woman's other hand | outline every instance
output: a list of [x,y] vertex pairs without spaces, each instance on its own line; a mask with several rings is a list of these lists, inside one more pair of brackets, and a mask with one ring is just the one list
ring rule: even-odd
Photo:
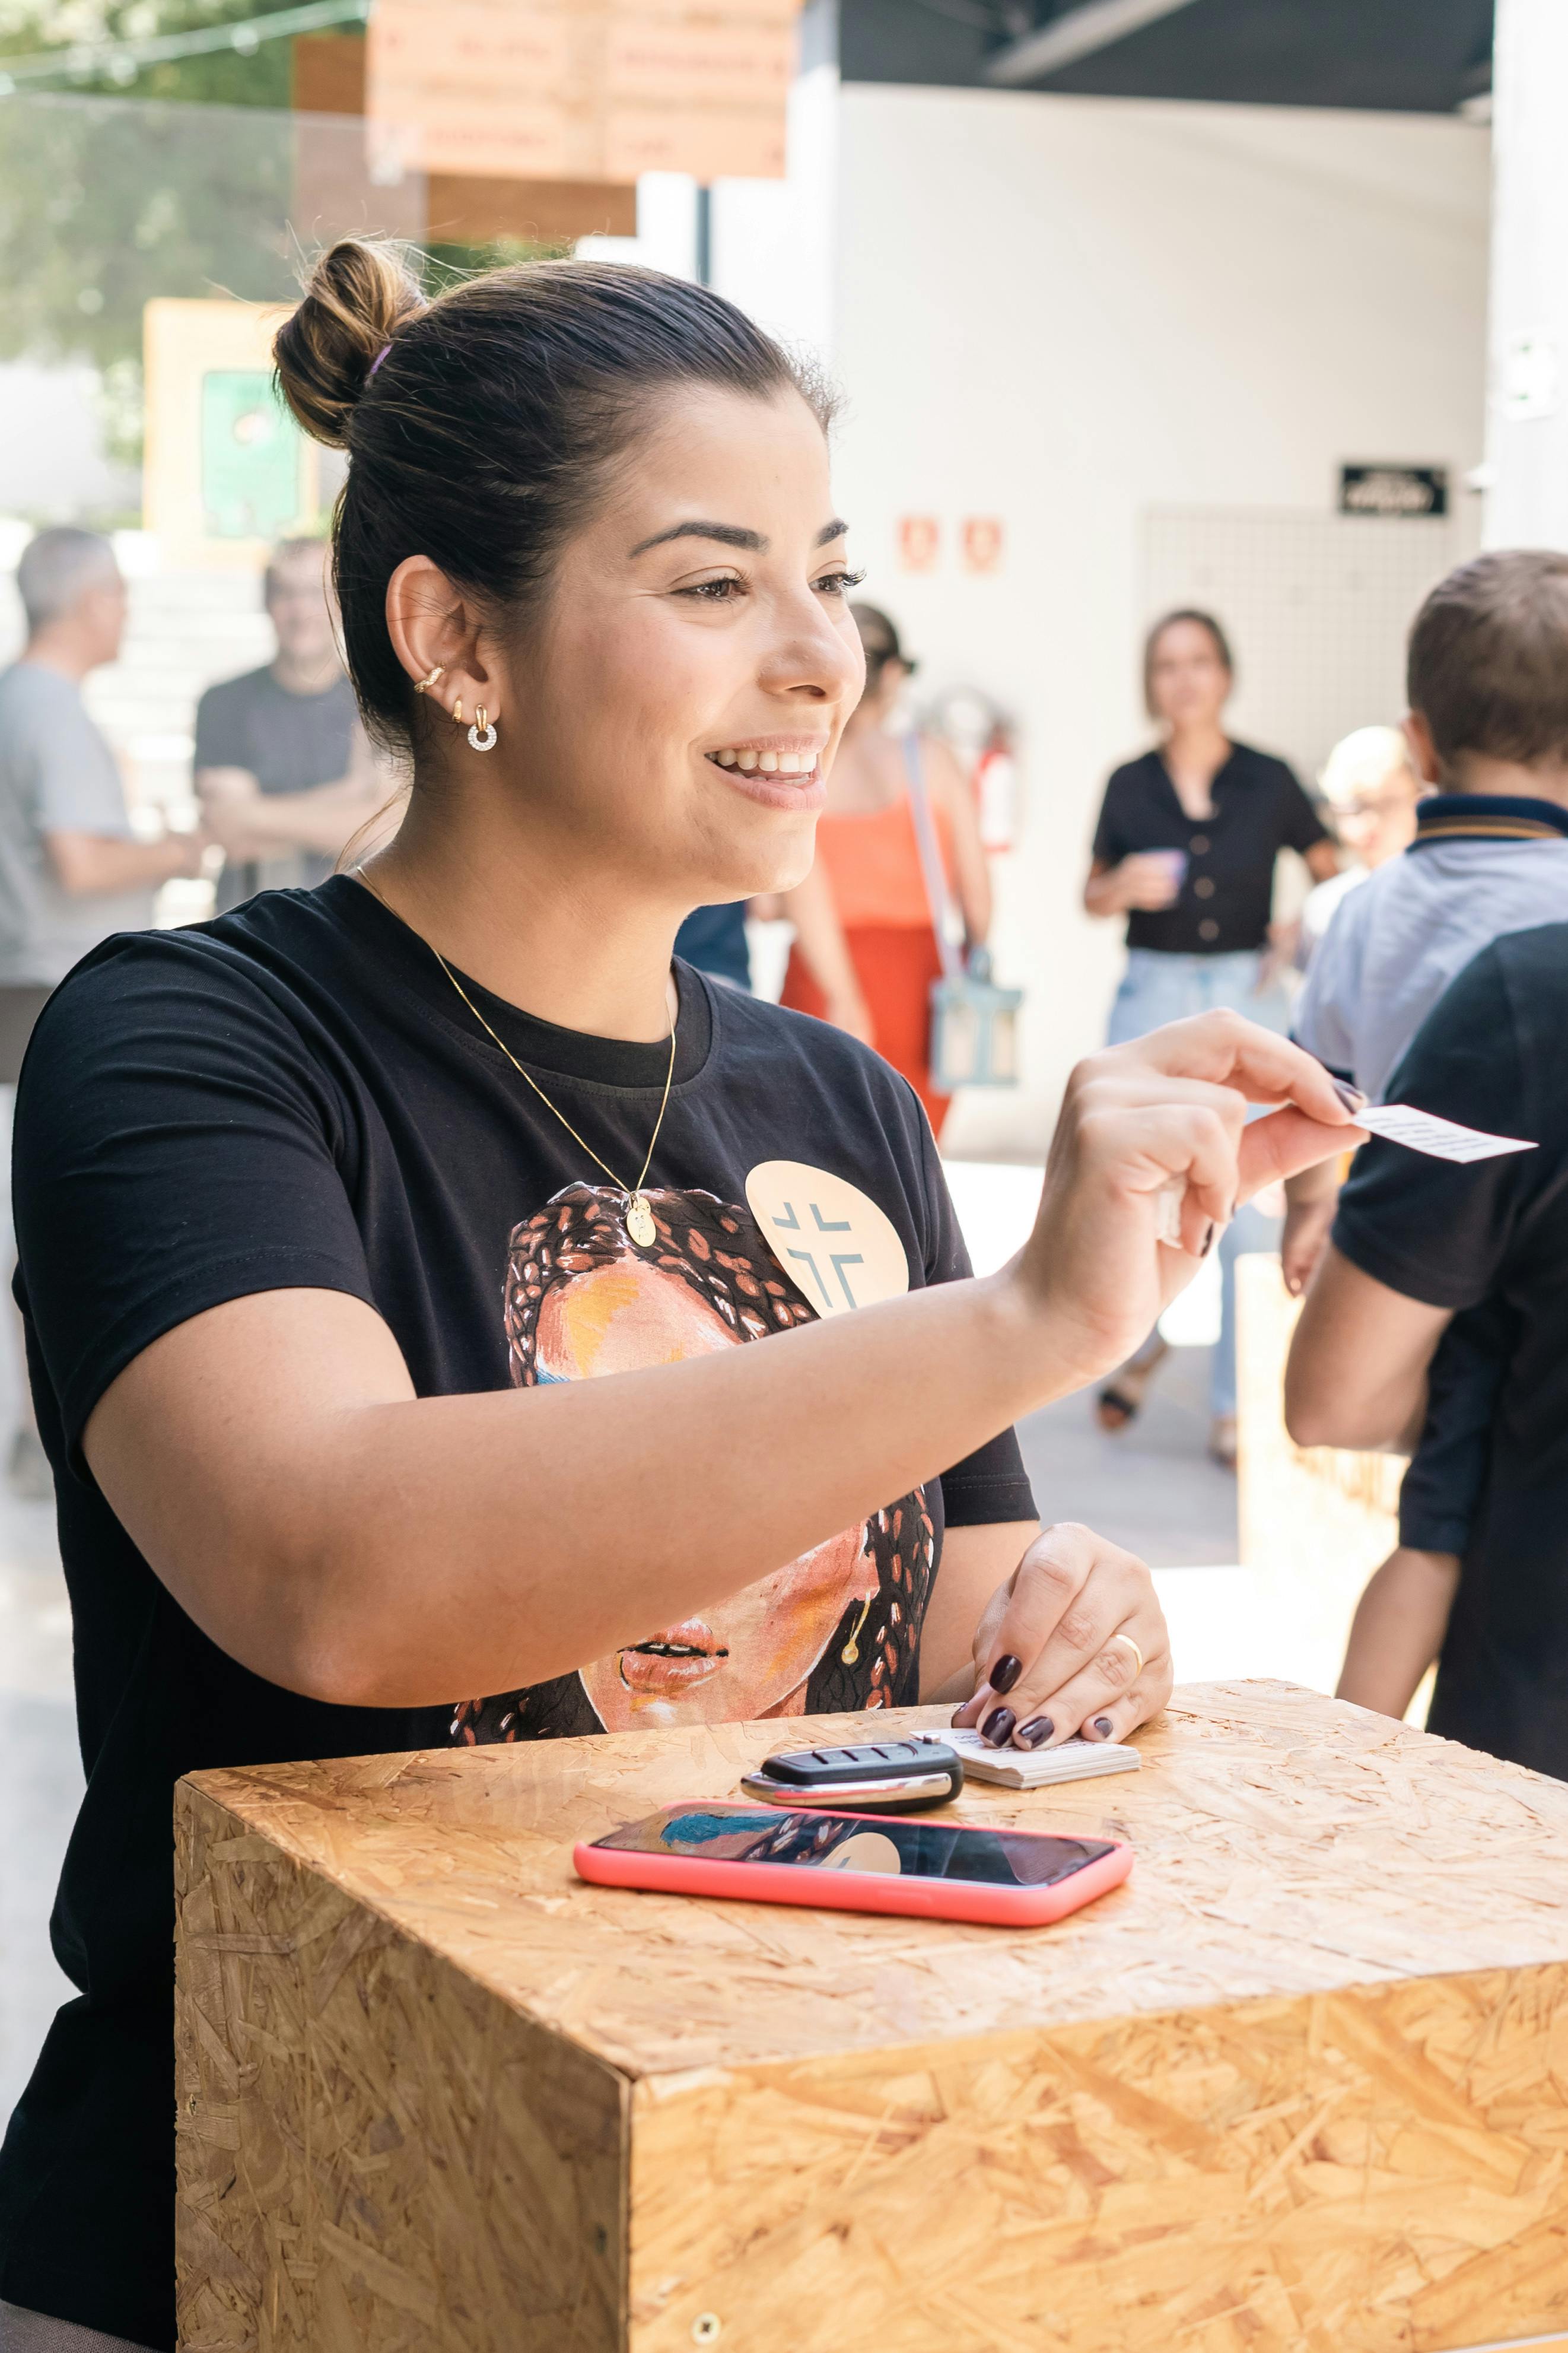
[[973,1641],[975,1692],[952,1715],[955,1726],[978,1727],[993,1746],[1037,1749],[1075,1737],[1120,1741],[1164,1707],[1173,1681],[1168,1632],[1150,1572],[1142,1561],[1079,1524],[1062,1523],[1046,1529],[1028,1547],[1014,1574],[996,1589],[975,1628]]
[[[1222,1011],[1180,1021],[1085,1059],[1069,1078],[1047,1162],[1040,1208],[1031,1239],[1003,1277],[1026,1315],[1050,1328],[1054,1351],[1069,1369],[1065,1387],[1083,1386],[1122,1363],[1140,1344],[1239,1206],[1265,1186],[1364,1141],[1332,1079],[1313,1056],[1236,1014]],[[1162,1194],[1179,1202],[1179,1244],[1161,1241]],[[1266,1111],[1248,1123],[1248,1105]]]

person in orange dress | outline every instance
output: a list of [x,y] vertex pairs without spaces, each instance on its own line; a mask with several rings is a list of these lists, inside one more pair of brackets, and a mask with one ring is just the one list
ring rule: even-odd
[[[930,1069],[931,984],[941,976],[942,963],[922,868],[904,744],[892,724],[900,692],[911,670],[891,620],[864,603],[852,607],[865,650],[868,680],[863,698],[845,731],[830,776],[812,873],[783,901],[796,931],[781,1002],[835,1023],[868,1043],[911,1082],[938,1134],[950,1100],[932,1087]],[[991,921],[991,887],[973,799],[957,761],[940,739],[921,738],[921,767],[949,893],[962,917],[967,947],[983,944]]]

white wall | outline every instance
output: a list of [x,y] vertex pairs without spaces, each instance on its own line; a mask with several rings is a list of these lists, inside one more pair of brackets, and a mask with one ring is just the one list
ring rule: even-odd
[[[1146,509],[1172,505],[1330,512],[1342,459],[1399,459],[1447,464],[1455,486],[1480,457],[1489,153],[1484,131],[1443,119],[848,86],[839,96],[835,362],[850,400],[838,452],[838,495],[871,576],[865,593],[890,607],[923,659],[922,690],[965,677],[1016,710],[1024,723],[1028,822],[1004,877],[1000,961],[1030,991],[1024,1098],[973,1098],[963,1107],[959,1148],[1023,1149],[1044,1139],[1065,1068],[1099,1039],[1120,955],[1113,926],[1090,926],[1076,902],[1104,773],[1144,741],[1135,669],[1145,598],[1140,551]],[[934,577],[900,577],[895,567],[895,521],[903,512],[940,516],[948,552]],[[1002,516],[1009,540],[999,578],[965,578],[952,540],[964,514]],[[1248,616],[1230,614],[1245,668]]]

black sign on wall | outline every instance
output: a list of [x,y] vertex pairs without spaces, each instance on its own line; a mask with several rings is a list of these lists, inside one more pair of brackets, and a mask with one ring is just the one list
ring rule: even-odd
[[1447,469],[1441,467],[1383,463],[1345,463],[1340,469],[1339,511],[1345,514],[1400,519],[1443,517],[1448,512]]

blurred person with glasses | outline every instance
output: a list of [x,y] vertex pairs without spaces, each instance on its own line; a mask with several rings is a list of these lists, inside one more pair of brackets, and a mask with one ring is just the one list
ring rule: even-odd
[[1402,730],[1389,725],[1368,725],[1352,731],[1333,745],[1318,781],[1339,840],[1352,862],[1310,892],[1302,910],[1296,961],[1302,969],[1309,967],[1342,900],[1377,869],[1401,854],[1416,837],[1416,804],[1426,788],[1417,776]]
[[[28,634],[18,659],[0,676],[0,1133],[7,1156],[16,1078],[35,1020],[54,987],[104,937],[153,925],[154,893],[164,881],[199,874],[205,841],[195,833],[165,833],[150,841],[132,832],[116,755],[86,709],[81,683],[91,671],[118,659],[126,621],[127,592],[110,541],[87,530],[61,527],[40,531],[24,551],[16,575]],[[7,1477],[16,1493],[35,1501],[53,1493],[26,1388],[18,1373],[18,1418],[7,1451]]]
[[206,825],[226,853],[217,888],[216,912],[226,913],[265,889],[314,887],[331,875],[342,849],[385,806],[389,792],[374,768],[342,661],[322,541],[299,537],[279,543],[263,576],[263,600],[277,642],[270,663],[207,689],[199,702],[195,725],[195,786]]

